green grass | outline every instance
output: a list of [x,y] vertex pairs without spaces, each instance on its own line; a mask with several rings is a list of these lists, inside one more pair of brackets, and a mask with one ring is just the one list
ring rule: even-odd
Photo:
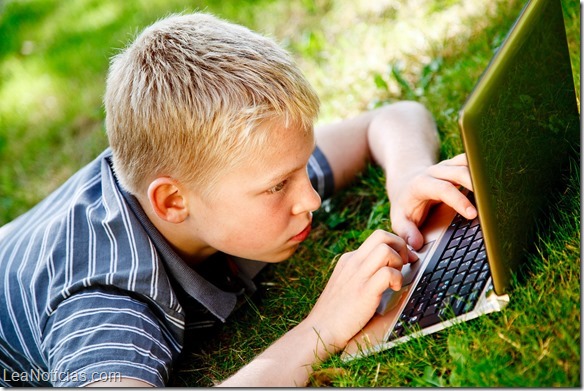
[[[0,213],[0,226],[32,207],[108,144],[103,129],[102,95],[109,57],[122,47],[143,27],[168,13],[205,9],[274,37],[291,51],[322,98],[322,123],[346,117],[398,99],[416,99],[426,104],[436,119],[442,140],[441,156],[445,158],[463,151],[456,120],[458,111],[523,5],[521,0],[435,0],[422,7],[403,2],[382,2],[329,0],[196,1],[38,0],[0,3]],[[444,386],[469,387],[493,386],[502,387],[580,387],[580,176],[575,174],[572,188],[558,201],[555,222],[543,228],[525,278],[529,284],[514,283],[511,304],[504,310],[347,364],[335,356],[320,366],[320,384],[355,387]],[[270,267],[261,277],[258,292],[230,320],[217,335],[196,351],[187,351],[172,380],[175,385],[211,385],[228,377],[307,315],[329,277],[337,254],[354,249],[374,228],[389,228],[389,207],[380,168],[369,166],[351,188],[338,194],[316,214],[313,234],[290,261]],[[563,2],[574,69],[580,70],[580,7],[575,0]],[[575,82],[579,92],[580,74],[575,71]]]

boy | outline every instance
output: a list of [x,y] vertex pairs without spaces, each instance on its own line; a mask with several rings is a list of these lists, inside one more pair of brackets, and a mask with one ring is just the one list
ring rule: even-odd
[[424,242],[417,228],[433,202],[446,202],[469,219],[477,213],[457,186],[471,187],[464,155],[435,165],[438,146],[437,132],[429,112],[414,102],[402,102],[312,131],[319,104],[315,93],[286,53],[273,42],[248,30],[204,14],[171,16],[149,27],[111,63],[105,96],[106,128],[111,147],[25,215],[0,229],[0,269],[4,272],[0,297],[0,363],[4,369],[1,385],[112,386],[162,386],[168,381],[172,365],[188,339],[199,338],[218,320],[225,321],[243,294],[255,290],[251,279],[264,264],[285,261],[309,235],[313,211],[319,208],[321,198],[346,185],[370,158],[385,168],[394,231],[400,236],[377,230],[356,250],[341,256],[328,284],[308,317],[222,385],[231,386],[285,386],[306,384],[313,363],[339,351],[372,316],[384,290],[401,288],[401,266],[416,259],[406,245],[419,249]]

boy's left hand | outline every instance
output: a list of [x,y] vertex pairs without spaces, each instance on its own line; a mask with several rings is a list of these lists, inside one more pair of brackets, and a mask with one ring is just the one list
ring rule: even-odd
[[309,315],[304,322],[319,333],[320,338],[326,348],[343,349],[350,339],[370,320],[379,304],[383,292],[389,288],[395,291],[402,289],[403,276],[400,271],[404,265],[409,262],[409,251],[403,239],[394,234],[380,230],[376,230],[355,250],[344,254],[340,257],[326,286]]
[[466,154],[460,154],[451,159],[445,160],[409,175],[396,183],[388,184],[388,192],[391,204],[390,215],[393,231],[405,240],[407,244],[417,251],[424,245],[424,239],[418,227],[423,223],[431,206],[443,201],[467,219],[474,219],[477,215],[477,210],[460,190],[459,185],[472,191],[472,185],[468,168]]

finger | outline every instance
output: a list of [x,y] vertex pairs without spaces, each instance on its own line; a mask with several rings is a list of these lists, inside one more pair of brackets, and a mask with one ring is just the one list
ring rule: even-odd
[[417,194],[417,198],[421,200],[426,200],[442,202],[448,205],[467,219],[473,219],[478,215],[475,207],[453,182],[453,175],[446,175],[451,180],[443,180],[440,178],[432,177],[434,175],[439,176],[440,172],[444,173],[445,170],[436,169],[437,166],[433,166],[430,175],[431,177],[424,181],[418,181]]
[[388,287],[395,291],[399,291],[402,287],[403,283],[403,274],[394,269],[389,268],[389,273],[390,275]]
[[396,250],[402,258],[407,259],[407,247],[405,242],[403,239],[396,235],[383,230],[376,230],[363,242],[356,252],[363,260],[370,253],[380,244],[385,244]]
[[[368,276],[372,276],[380,269],[384,267],[389,267],[401,270],[404,264],[404,258],[395,249],[384,243],[379,243],[366,257],[366,262],[361,266],[360,270],[364,272]],[[405,262],[407,262],[407,253],[405,253]]]
[[[423,236],[420,231],[417,225],[409,219],[403,214],[399,216],[392,216],[392,230],[402,238],[403,238],[405,242],[415,250],[419,250],[422,246],[424,241]],[[418,259],[416,255],[410,252],[410,254],[416,259],[410,258],[410,261],[414,261]]]
[[475,207],[469,200],[461,191],[454,187],[449,187],[444,190],[441,194],[440,201],[445,203],[451,207],[458,213],[467,219],[471,220],[477,217],[478,213]]
[[370,282],[370,286],[372,290],[378,294],[380,298],[382,293],[388,288],[398,292],[402,287],[403,283],[403,277],[402,273],[397,270],[389,267],[385,267],[380,269],[371,277]]
[[428,169],[428,175],[441,180],[447,181],[454,184],[461,185],[466,188],[472,191],[473,189],[469,171],[467,166],[463,165],[443,165],[439,164],[433,166]]
[[412,249],[408,248],[408,261],[409,263],[413,263],[419,260],[419,256],[414,252],[413,253]]
[[468,162],[467,158],[466,153],[462,153],[458,155],[457,155],[452,158],[441,161],[439,164],[448,165],[461,165],[468,166]]
[[476,208],[462,192],[453,189],[444,194],[442,201],[454,209],[458,213],[464,217],[468,220],[472,220],[478,216],[478,213]]

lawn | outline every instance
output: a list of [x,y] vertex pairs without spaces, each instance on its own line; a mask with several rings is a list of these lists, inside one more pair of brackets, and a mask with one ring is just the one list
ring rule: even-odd
[[[271,36],[291,51],[322,99],[320,123],[346,118],[367,109],[401,99],[421,100],[433,113],[441,134],[443,159],[463,151],[456,114],[524,4],[519,0],[423,0],[409,1],[278,0],[238,1],[136,0],[25,0],[0,2],[0,220],[1,226],[26,211],[107,146],[103,125],[102,95],[109,58],[132,39],[137,32],[160,17],[175,12],[203,9]],[[444,386],[469,387],[580,387],[580,176],[575,172],[571,189],[559,199],[554,222],[541,230],[525,285],[514,284],[511,304],[501,311],[378,354],[346,363],[335,356],[321,365],[313,385],[361,387]],[[312,235],[290,261],[273,266],[261,276],[259,292],[231,318],[219,334],[200,351],[186,353],[173,378],[173,386],[212,385],[228,377],[308,314],[333,268],[336,254],[354,249],[374,228],[389,228],[389,208],[380,169],[370,165],[351,188],[336,195],[316,214]],[[580,6],[576,0],[562,0],[572,56],[575,84],[580,92]]]

